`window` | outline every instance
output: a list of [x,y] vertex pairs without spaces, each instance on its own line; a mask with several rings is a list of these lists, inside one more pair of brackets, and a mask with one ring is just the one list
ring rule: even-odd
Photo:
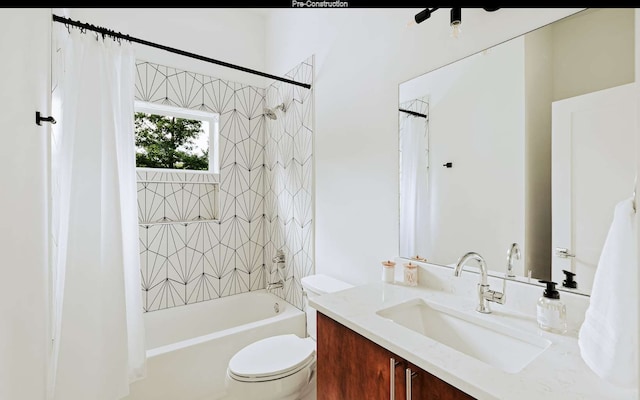
[[148,168],[185,171],[203,171],[213,173],[219,173],[218,156],[218,114],[157,104],[136,101],[134,120],[135,128],[136,166],[140,168]]

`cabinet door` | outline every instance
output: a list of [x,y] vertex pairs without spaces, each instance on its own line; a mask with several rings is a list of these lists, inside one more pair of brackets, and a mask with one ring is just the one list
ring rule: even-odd
[[451,385],[425,371],[414,365],[407,363],[404,377],[407,389],[406,396],[407,400],[473,400],[474,398]]
[[317,316],[317,400],[375,400],[379,399],[410,400],[473,400],[474,398],[398,356],[323,314],[318,311]]
[[[392,383],[395,383],[395,399],[404,399],[404,361],[385,349],[319,312],[317,312],[317,400],[384,400],[392,399],[391,392]],[[394,379],[391,379],[391,365],[392,359],[398,360],[398,365],[394,367]]]

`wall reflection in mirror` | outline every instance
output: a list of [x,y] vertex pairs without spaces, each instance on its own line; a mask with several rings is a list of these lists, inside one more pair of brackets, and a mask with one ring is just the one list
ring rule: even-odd
[[[636,100],[632,93],[634,78],[634,8],[588,9],[405,82],[399,88],[399,147],[400,257],[425,257],[429,263],[453,266],[465,252],[473,251],[483,255],[491,272],[502,277],[510,264],[515,276],[555,280],[561,288],[567,270],[577,283],[576,291],[588,294],[616,203],[632,194],[635,176]],[[515,242],[522,257],[507,257]]]

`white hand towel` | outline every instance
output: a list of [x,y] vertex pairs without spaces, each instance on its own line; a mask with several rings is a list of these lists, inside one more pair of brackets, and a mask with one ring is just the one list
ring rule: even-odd
[[579,332],[579,344],[581,355],[587,365],[601,378],[615,385],[626,387],[638,387],[638,272],[635,230],[635,213],[633,209],[633,199],[629,198],[618,203],[615,208],[614,215],[596,270],[589,306],[586,312],[584,321]]

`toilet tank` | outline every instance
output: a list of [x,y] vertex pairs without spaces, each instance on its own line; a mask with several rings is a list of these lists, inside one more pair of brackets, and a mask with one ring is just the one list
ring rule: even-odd
[[301,280],[302,287],[306,295],[304,299],[304,309],[306,313],[307,325],[307,333],[316,341],[316,326],[317,322],[316,317],[316,310],[308,304],[308,299],[323,295],[323,294],[332,293],[347,289],[353,287],[353,285],[326,275],[319,274],[303,277]]

